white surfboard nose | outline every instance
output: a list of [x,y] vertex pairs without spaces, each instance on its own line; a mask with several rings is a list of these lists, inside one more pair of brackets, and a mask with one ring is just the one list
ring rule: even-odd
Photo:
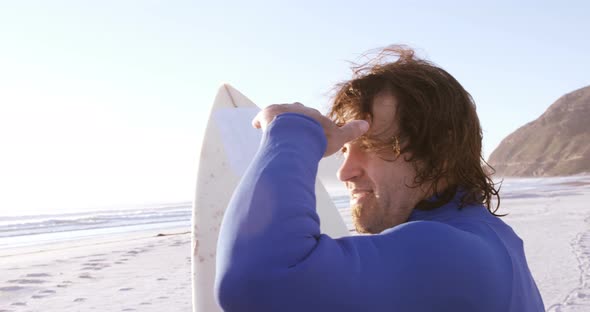
[[256,106],[253,102],[240,92],[228,83],[225,83],[220,86],[214,102],[214,106],[219,108],[224,107],[232,108],[243,107],[254,107]]

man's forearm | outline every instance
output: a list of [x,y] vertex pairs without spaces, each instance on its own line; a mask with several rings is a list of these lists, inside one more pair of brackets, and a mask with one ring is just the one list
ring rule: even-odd
[[[217,279],[216,284],[222,303],[226,294],[234,300],[236,295],[231,289],[238,289],[242,292],[249,287],[240,287],[240,283],[251,283],[254,278],[260,279],[262,275],[280,274],[280,270],[287,270],[305,258],[313,249],[320,234],[319,219],[315,211],[315,199],[314,188],[318,163],[324,153],[326,143],[322,128],[310,118],[299,114],[284,114],[279,116],[270,125],[265,133],[258,153],[236,190],[226,211],[219,236],[217,259]],[[248,295],[241,292],[240,297]]]

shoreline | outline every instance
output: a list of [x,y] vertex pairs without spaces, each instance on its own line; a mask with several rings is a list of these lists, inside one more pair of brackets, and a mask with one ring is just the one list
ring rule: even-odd
[[12,246],[0,248],[0,259],[4,259],[12,257],[30,254],[80,248],[90,245],[100,245],[144,239],[152,237],[156,237],[161,234],[166,236],[182,234],[190,234],[190,228],[182,227],[170,227],[172,228],[148,229],[127,232],[122,232],[110,233],[104,236],[93,236],[73,238],[68,240],[52,241],[42,244],[19,246]]

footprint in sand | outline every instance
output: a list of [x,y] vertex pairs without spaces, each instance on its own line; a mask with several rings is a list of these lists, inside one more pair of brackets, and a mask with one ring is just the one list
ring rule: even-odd
[[[575,240],[572,241],[571,246],[578,260],[580,272],[580,283],[577,288],[572,289],[565,299],[561,303],[550,306],[547,310],[549,312],[560,312],[581,311],[579,307],[586,307],[590,306],[590,232],[577,233]],[[586,218],[585,222],[590,224],[590,218]]]
[[91,279],[95,278],[93,277],[88,273],[83,273],[78,276],[78,277],[82,279]]
[[40,291],[39,293],[44,294],[54,294],[57,292],[53,290],[42,290],[44,291]]
[[143,249],[134,249],[136,250],[131,250],[127,252],[126,253],[127,256],[136,256],[141,253],[147,252],[149,250]]
[[8,283],[25,284],[40,284],[45,283],[48,281],[36,279],[17,279],[15,280],[9,280]]
[[95,270],[99,271],[97,270],[101,270],[101,269],[99,266],[98,268],[96,267],[89,266],[91,267],[82,267],[80,270],[82,271]]
[[29,298],[36,299],[41,299],[46,297],[48,296],[38,295],[34,295]]
[[110,265],[105,263],[95,262],[87,262],[82,264],[84,267],[81,268],[81,270],[92,270],[99,271],[105,268],[110,267]]
[[132,288],[123,288],[119,289],[119,291],[129,291],[134,289]]
[[168,279],[166,278],[158,278],[157,281],[165,281]]
[[16,303],[12,303],[11,306],[27,306],[26,302],[14,302]]
[[97,257],[106,256],[107,254],[102,253],[100,254],[95,254],[88,256],[91,257]]
[[189,241],[176,241],[172,244],[168,246],[175,247],[185,245],[189,243]]
[[144,302],[140,303],[140,305],[152,305],[152,303],[148,302]]
[[86,298],[77,298],[72,301],[74,302],[83,302],[87,300]]
[[52,275],[45,273],[33,273],[25,275],[25,277],[49,277]]
[[70,286],[73,282],[66,280],[67,281],[62,281],[60,284],[56,285],[56,287],[61,288],[65,288]]
[[170,297],[164,296],[159,296],[161,297],[157,297],[157,299],[167,299]]
[[136,311],[136,309],[132,308],[126,308],[122,310],[120,311]]
[[18,291],[24,289],[25,289],[25,287],[17,286],[9,286],[7,287],[0,287],[0,292],[9,292]]
[[81,270],[84,271],[92,270],[95,271],[99,271],[103,269],[103,267],[99,267],[90,266],[86,267],[82,267]]

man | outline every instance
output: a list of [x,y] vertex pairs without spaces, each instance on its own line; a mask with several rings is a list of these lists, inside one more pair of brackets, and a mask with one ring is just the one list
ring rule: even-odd
[[[414,56],[413,50],[393,45],[380,55],[396,54],[397,61],[387,63],[380,58],[356,69],[353,79],[340,85],[328,118],[301,104],[272,105],[261,112],[252,123],[263,130],[263,139],[257,155],[238,187],[224,216],[218,244],[216,290],[220,304],[225,311],[519,311],[544,311],[543,302],[526,263],[521,240],[496,214],[490,200],[499,193],[482,165],[481,150],[482,135],[474,104],[470,96],[454,78],[444,70]],[[314,185],[319,159],[342,150],[345,160],[337,175],[350,190],[353,221],[358,232],[375,234],[334,239],[320,233],[319,220],[315,210]]]

